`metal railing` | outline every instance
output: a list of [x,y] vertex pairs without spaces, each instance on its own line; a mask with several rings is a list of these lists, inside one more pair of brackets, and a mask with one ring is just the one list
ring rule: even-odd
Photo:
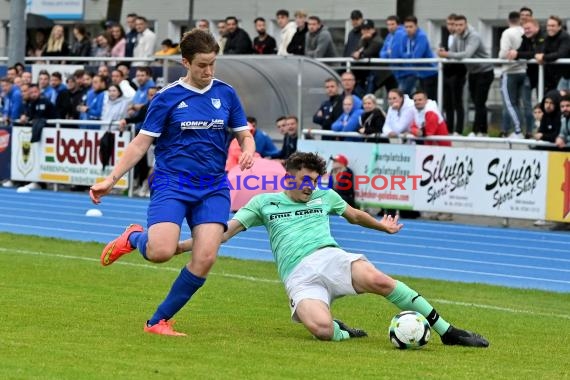
[[434,141],[432,142],[443,141],[469,143],[494,143],[492,144],[502,143],[507,144],[510,150],[513,145],[532,146],[549,147],[556,148],[557,146],[553,143],[538,140],[530,139],[504,138],[487,137],[445,136],[437,136],[417,137],[408,133],[402,134],[394,138],[391,138],[384,134],[372,134],[366,135],[355,132],[336,132],[327,130],[315,129],[303,129],[302,131],[303,135],[310,136],[323,136],[357,138],[361,139],[372,138],[388,138],[396,140],[400,142],[411,141]]
[[[443,93],[443,66],[447,64],[479,64],[483,63],[497,65],[512,65],[524,63],[531,64],[537,64],[536,60],[511,60],[490,58],[486,59],[472,58],[459,59],[437,58],[393,59],[369,58],[356,60],[348,57],[341,57],[337,58],[319,58],[318,61],[329,65],[340,64],[340,68],[344,67],[347,71],[356,70],[387,70],[391,71],[404,70],[418,71],[433,70],[438,71],[437,92],[437,101],[440,108],[442,107]],[[151,64],[155,62],[162,66],[164,78],[168,77],[168,67],[174,62],[180,62],[181,55],[173,55],[169,56],[155,56],[144,58],[122,57],[71,57],[67,56],[53,57],[25,57],[25,62],[46,62],[63,61],[68,62],[72,61],[89,62],[144,62]],[[544,95],[544,64],[538,64],[538,100],[542,99]],[[570,58],[563,58],[546,64],[570,64]],[[423,66],[398,66],[402,64],[436,64],[435,68]],[[295,59],[311,59],[301,56],[294,56]],[[7,61],[8,57],[0,57],[0,62]],[[257,59],[263,59],[263,56],[253,56]],[[302,79],[298,79],[298,85],[301,86]],[[243,56],[252,59],[251,55]],[[218,59],[224,59],[223,55]],[[291,58],[286,56],[282,59]]]

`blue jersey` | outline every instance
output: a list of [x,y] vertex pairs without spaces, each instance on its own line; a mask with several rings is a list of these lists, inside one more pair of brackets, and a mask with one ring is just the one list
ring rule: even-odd
[[140,132],[156,138],[155,155],[156,159],[155,173],[169,176],[170,184],[184,182],[200,183],[204,178],[219,184],[225,178],[225,167],[228,148],[231,137],[230,132],[248,130],[246,116],[235,90],[227,84],[215,79],[204,89],[194,88],[180,79],[159,91],[152,100],[143,125]]

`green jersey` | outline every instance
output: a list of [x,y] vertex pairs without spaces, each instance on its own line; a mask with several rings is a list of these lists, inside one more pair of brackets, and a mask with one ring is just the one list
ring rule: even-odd
[[330,246],[339,247],[338,243],[331,236],[329,221],[329,214],[342,215],[348,204],[333,190],[314,190],[308,202],[296,202],[290,199],[284,192],[259,194],[253,198],[235,214],[234,218],[247,228],[264,225],[268,231],[271,247],[280,277],[284,281],[299,262],[304,258],[320,248]]

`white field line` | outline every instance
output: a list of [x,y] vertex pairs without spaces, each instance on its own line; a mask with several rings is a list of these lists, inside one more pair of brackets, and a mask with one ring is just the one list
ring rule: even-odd
[[[570,315],[562,314],[540,312],[529,310],[517,309],[484,304],[480,304],[442,299],[434,299],[435,302],[459,306],[492,310],[516,314],[523,314],[548,317],[561,318],[570,320]],[[13,253],[18,254],[46,257],[61,259],[86,261],[99,263],[99,259],[95,258],[50,253],[39,251],[35,251],[15,249],[11,249],[0,247],[0,253],[8,255]],[[211,275],[240,279],[247,281],[280,284],[282,281],[257,277],[240,275],[228,273],[224,273],[210,272]],[[124,262],[119,261],[113,264],[148,269],[166,271],[178,273],[181,269],[155,265]]]

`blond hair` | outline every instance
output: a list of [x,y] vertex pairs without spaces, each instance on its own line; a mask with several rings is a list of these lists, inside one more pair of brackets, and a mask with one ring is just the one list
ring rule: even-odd
[[[59,52],[62,50],[63,44],[64,43],[63,26],[59,25],[55,25],[52,29],[48,41],[47,40],[46,52]],[[62,30],[61,31],[61,37],[59,38],[55,37],[55,35],[56,29]]]

